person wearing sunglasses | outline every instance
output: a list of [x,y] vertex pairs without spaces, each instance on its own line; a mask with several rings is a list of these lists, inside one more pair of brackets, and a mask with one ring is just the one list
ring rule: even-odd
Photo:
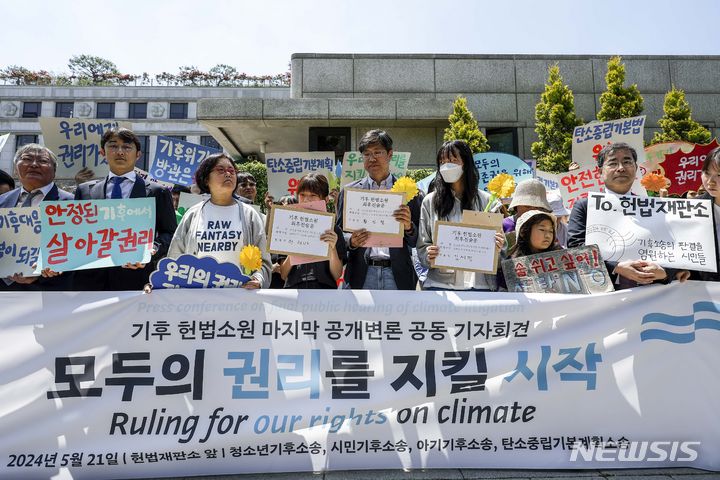
[[245,245],[255,245],[260,249],[262,256],[262,268],[252,274],[252,279],[242,286],[248,289],[268,288],[270,282],[272,266],[266,246],[266,237],[264,223],[257,211],[234,195],[237,185],[237,172],[231,159],[221,152],[207,157],[199,166],[195,174],[195,182],[203,194],[210,194],[210,198],[189,208],[183,217],[172,239],[168,254],[172,258],[177,258],[184,253],[200,257],[212,257],[220,263],[227,262],[239,265],[240,252]]

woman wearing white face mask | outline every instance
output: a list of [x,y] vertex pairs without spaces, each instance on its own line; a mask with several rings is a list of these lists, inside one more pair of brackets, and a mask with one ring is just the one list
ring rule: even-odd
[[[490,199],[490,193],[478,190],[479,178],[469,146],[464,141],[456,140],[444,143],[438,152],[436,159],[438,173],[433,181],[434,191],[425,197],[422,204],[417,246],[420,263],[429,269],[426,280],[421,287],[425,290],[464,290],[493,291],[497,290],[496,275],[483,274],[456,270],[430,267],[430,262],[437,257],[440,248],[433,243],[434,226],[437,220],[456,222],[461,222],[463,210],[483,211]],[[496,247],[501,250],[506,239],[502,233],[496,233]]]

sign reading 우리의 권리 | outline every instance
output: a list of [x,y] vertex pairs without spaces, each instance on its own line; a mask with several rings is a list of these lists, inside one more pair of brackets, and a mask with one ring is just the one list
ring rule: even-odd
[[96,177],[106,176],[108,172],[107,160],[100,154],[100,143],[102,136],[108,129],[120,127],[130,129],[132,124],[110,120],[85,120],[74,118],[64,118],[40,117],[39,120],[42,130],[44,145],[55,153],[58,159],[55,177],[59,179],[73,179],[76,173],[83,168],[88,168],[94,171]]
[[608,261],[633,260],[637,259],[655,262],[664,267],[714,272],[718,271],[715,246],[715,229],[713,225],[713,208],[711,200],[630,196],[616,196],[611,194],[589,193],[587,208],[586,245],[597,244],[603,258]]
[[440,268],[471,271],[495,274],[497,267],[498,254],[495,244],[495,234],[497,230],[491,226],[475,225],[441,221],[436,221],[435,226],[434,237],[434,244],[439,247],[438,255],[431,263],[432,268]]
[[135,198],[133,199],[101,200],[82,200],[59,202],[41,202],[41,253],[42,267],[48,267],[59,272],[73,270],[119,266],[129,263],[146,263],[150,261],[154,240],[155,216],[155,198]]
[[365,229],[372,233],[399,236],[403,236],[403,227],[393,216],[393,212],[399,208],[404,202],[404,194],[380,190],[352,189],[344,189],[343,230],[349,232]]
[[329,259],[330,248],[327,242],[320,240],[320,236],[327,230],[332,230],[335,220],[335,215],[331,213],[278,206],[272,208],[268,238],[268,250],[272,253],[291,255],[299,255],[315,257],[319,260]]

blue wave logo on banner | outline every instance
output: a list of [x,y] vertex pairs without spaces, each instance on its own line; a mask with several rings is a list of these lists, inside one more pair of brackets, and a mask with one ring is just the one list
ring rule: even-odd
[[[720,331],[720,304],[708,301],[694,303],[692,315],[676,316],[660,313],[651,313],[644,316],[642,321],[643,329],[640,335],[641,341],[652,340],[658,340],[681,344],[694,342],[697,330],[707,329]],[[682,328],[689,330],[684,332],[677,332]],[[667,327],[682,327],[670,330]],[[664,330],[661,325],[667,326]]]

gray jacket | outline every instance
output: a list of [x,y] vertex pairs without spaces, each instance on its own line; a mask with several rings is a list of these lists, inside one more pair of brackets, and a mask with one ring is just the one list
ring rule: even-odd
[[[432,204],[436,192],[432,192],[424,198],[421,209],[417,246],[417,250],[420,263],[429,270],[425,281],[424,286],[446,288],[450,285],[455,284],[456,276],[456,270],[448,269],[431,268],[427,255],[427,247],[434,244],[432,236],[434,232],[435,223],[438,219]],[[479,190],[477,199],[474,206],[473,210],[480,211],[484,209],[491,197],[487,192]],[[439,219],[446,221],[454,221],[458,222],[461,220],[462,210],[460,205],[460,201],[456,198],[454,207],[449,218]],[[497,285],[496,275],[490,274],[482,274],[478,273],[477,275],[483,275],[486,283],[488,284],[491,291],[497,291]]]
[[[256,280],[260,281],[262,288],[267,288],[270,284],[272,265],[267,246],[264,224],[259,213],[249,206],[235,199],[236,203],[240,206],[240,219],[242,227],[243,245],[256,245],[262,253],[262,269],[251,276]],[[183,217],[172,239],[167,256],[171,258],[177,258],[183,254],[197,255],[198,246],[195,234],[199,229],[200,211],[209,200],[206,200],[189,208]]]

